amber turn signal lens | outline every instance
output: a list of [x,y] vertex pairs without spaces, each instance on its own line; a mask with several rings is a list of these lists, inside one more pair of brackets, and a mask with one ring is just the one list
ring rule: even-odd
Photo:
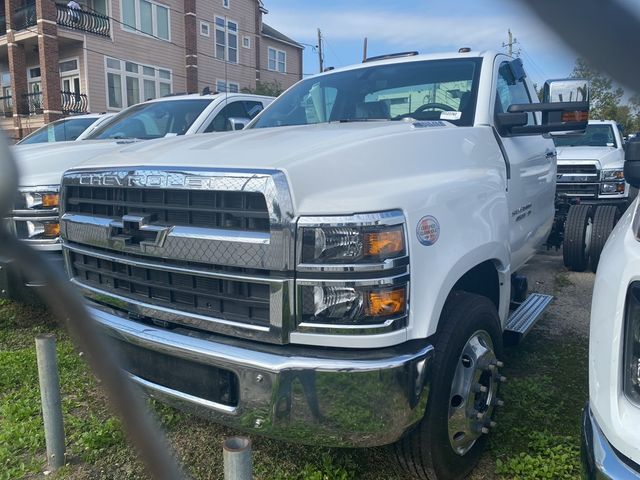
[[373,291],[368,293],[367,316],[385,316],[401,314],[405,312],[406,308],[406,288],[402,288],[379,291]]
[[404,241],[403,230],[401,226],[400,226],[384,231],[364,233],[364,252],[365,256],[378,256],[388,258],[404,252]]
[[588,111],[575,111],[571,112],[562,112],[562,122],[579,122],[588,121],[589,114]]
[[46,208],[49,208],[58,207],[59,203],[59,194],[46,194],[42,195],[42,206]]
[[58,223],[47,223],[45,224],[44,225],[44,235],[45,237],[54,238],[59,236],[60,234],[60,224]]

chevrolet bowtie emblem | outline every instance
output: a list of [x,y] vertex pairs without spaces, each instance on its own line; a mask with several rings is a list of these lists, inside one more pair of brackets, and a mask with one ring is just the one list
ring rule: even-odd
[[152,216],[124,215],[121,221],[112,221],[110,224],[109,239],[115,247],[123,249],[130,246],[136,246],[143,250],[147,247],[162,247],[169,232],[172,227],[154,225],[150,224],[154,219]]

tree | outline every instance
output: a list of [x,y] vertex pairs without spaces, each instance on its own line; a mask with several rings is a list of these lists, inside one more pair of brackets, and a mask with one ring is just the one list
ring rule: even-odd
[[590,117],[596,119],[614,119],[619,114],[620,102],[624,94],[623,88],[618,87],[614,87],[611,79],[600,72],[594,69],[582,58],[578,58],[571,75],[572,78],[582,78],[588,80],[590,85],[590,95],[591,100]]
[[284,90],[278,81],[271,82],[256,82],[256,88],[252,89],[246,88],[242,89],[243,93],[247,93],[259,95],[271,96],[276,97],[280,95]]

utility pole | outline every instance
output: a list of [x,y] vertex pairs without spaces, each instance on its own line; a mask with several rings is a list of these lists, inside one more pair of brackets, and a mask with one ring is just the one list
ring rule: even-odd
[[[513,50],[513,46],[519,43],[517,39],[513,37],[512,33],[510,29],[508,29],[508,42],[502,44],[502,48],[507,47],[508,49],[508,54],[509,56],[513,56],[514,52]],[[520,54],[520,50],[519,50],[515,52],[516,57]]]
[[363,51],[363,62],[365,62],[367,58],[368,39],[367,37],[364,38]]
[[322,73],[324,69],[324,62],[322,46],[322,36],[320,28],[317,29],[318,37],[318,49],[319,65],[320,73]]

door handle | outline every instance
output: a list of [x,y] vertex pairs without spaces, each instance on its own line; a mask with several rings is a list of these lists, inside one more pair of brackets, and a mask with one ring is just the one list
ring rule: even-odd
[[547,150],[545,154],[545,156],[548,160],[549,159],[556,156],[556,151],[554,150]]

